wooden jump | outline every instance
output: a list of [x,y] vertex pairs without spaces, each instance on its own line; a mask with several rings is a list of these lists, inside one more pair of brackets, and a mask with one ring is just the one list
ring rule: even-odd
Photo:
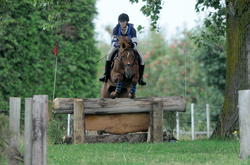
[[95,98],[85,99],[63,98],[56,98],[53,105],[54,113],[59,114],[74,114],[74,143],[80,143],[84,142],[85,132],[84,130],[99,131],[103,131],[114,134],[125,134],[133,132],[149,131],[149,141],[156,142],[161,142],[163,135],[162,129],[163,125],[163,111],[172,111],[185,112],[185,101],[183,97],[173,96],[171,97],[140,98],[132,99],[123,98],[111,99],[101,99]]

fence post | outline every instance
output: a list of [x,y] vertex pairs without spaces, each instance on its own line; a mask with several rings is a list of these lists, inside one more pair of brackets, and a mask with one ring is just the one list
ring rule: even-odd
[[195,129],[194,116],[194,105],[192,102],[191,107],[191,128],[192,140],[195,140]]
[[32,98],[26,98],[25,101],[25,117],[24,140],[25,141],[24,144],[24,164],[27,165],[31,165],[32,161],[32,129]]
[[150,141],[155,142],[163,142],[163,103],[160,101],[159,101],[156,99],[152,106],[152,117],[151,115],[152,125],[151,136],[152,140]]
[[240,158],[243,159],[247,159],[250,155],[250,140],[249,142],[250,136],[250,110],[249,112],[250,106],[250,90],[240,90],[239,92],[239,96],[238,100],[239,104],[239,118],[240,136]]
[[179,140],[180,136],[180,132],[179,119],[179,112],[176,112],[176,128],[177,140]]
[[211,137],[210,136],[210,108],[209,104],[206,104],[206,112],[207,126],[207,138]]
[[46,95],[37,95],[33,96],[32,116],[33,125],[32,130],[32,165],[46,165],[47,163],[47,134],[48,114],[48,96]]
[[74,144],[80,144],[84,142],[85,140],[85,134],[84,117],[85,117],[84,110],[84,106],[83,99],[74,99],[74,136],[73,134],[74,138]]
[[9,157],[9,165],[18,165],[19,163],[19,161],[17,157],[19,144],[19,140],[20,124],[20,116],[21,102],[21,98],[15,97],[10,97],[9,107],[10,107],[9,125],[10,131],[12,136],[11,136],[10,140]]
[[69,138],[70,134],[70,124],[71,116],[72,115],[68,114],[67,125],[67,135]]

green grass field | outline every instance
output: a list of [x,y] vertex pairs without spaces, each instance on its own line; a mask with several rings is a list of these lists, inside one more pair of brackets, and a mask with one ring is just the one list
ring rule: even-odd
[[[117,144],[92,144],[70,145],[48,145],[48,165],[250,165],[250,159],[246,161],[239,160],[239,141],[204,140],[197,140],[195,141],[182,141],[174,143],[170,143],[152,144],[148,143],[134,144],[123,143]],[[7,165],[7,161],[0,158],[0,165]]]
[[93,144],[71,145],[57,145],[49,146],[48,151],[48,165],[183,165],[181,164],[190,165],[250,165],[250,160],[246,161],[239,160],[239,142],[237,141],[204,140],[198,140],[196,141],[184,141],[173,143],[149,144],[146,143],[142,144],[130,144],[126,143],[114,144]]

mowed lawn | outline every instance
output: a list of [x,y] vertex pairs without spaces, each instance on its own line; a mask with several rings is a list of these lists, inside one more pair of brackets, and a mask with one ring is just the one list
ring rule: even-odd
[[250,160],[245,161],[239,160],[239,141],[204,140],[197,140],[195,141],[183,141],[172,143],[151,144],[147,143],[135,144],[122,143],[110,144],[92,144],[70,145],[53,145],[48,147],[48,165],[183,165],[181,164],[188,165],[250,165]]

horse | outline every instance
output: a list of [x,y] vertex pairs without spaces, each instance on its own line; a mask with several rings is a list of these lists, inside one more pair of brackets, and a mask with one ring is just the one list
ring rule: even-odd
[[139,78],[139,57],[137,53],[134,50],[132,46],[133,44],[130,38],[126,36],[120,36],[119,39],[119,43],[120,47],[118,51],[118,55],[113,60],[111,72],[109,80],[103,84],[102,90],[101,92],[102,98],[132,98],[130,99],[135,98],[136,88]]

